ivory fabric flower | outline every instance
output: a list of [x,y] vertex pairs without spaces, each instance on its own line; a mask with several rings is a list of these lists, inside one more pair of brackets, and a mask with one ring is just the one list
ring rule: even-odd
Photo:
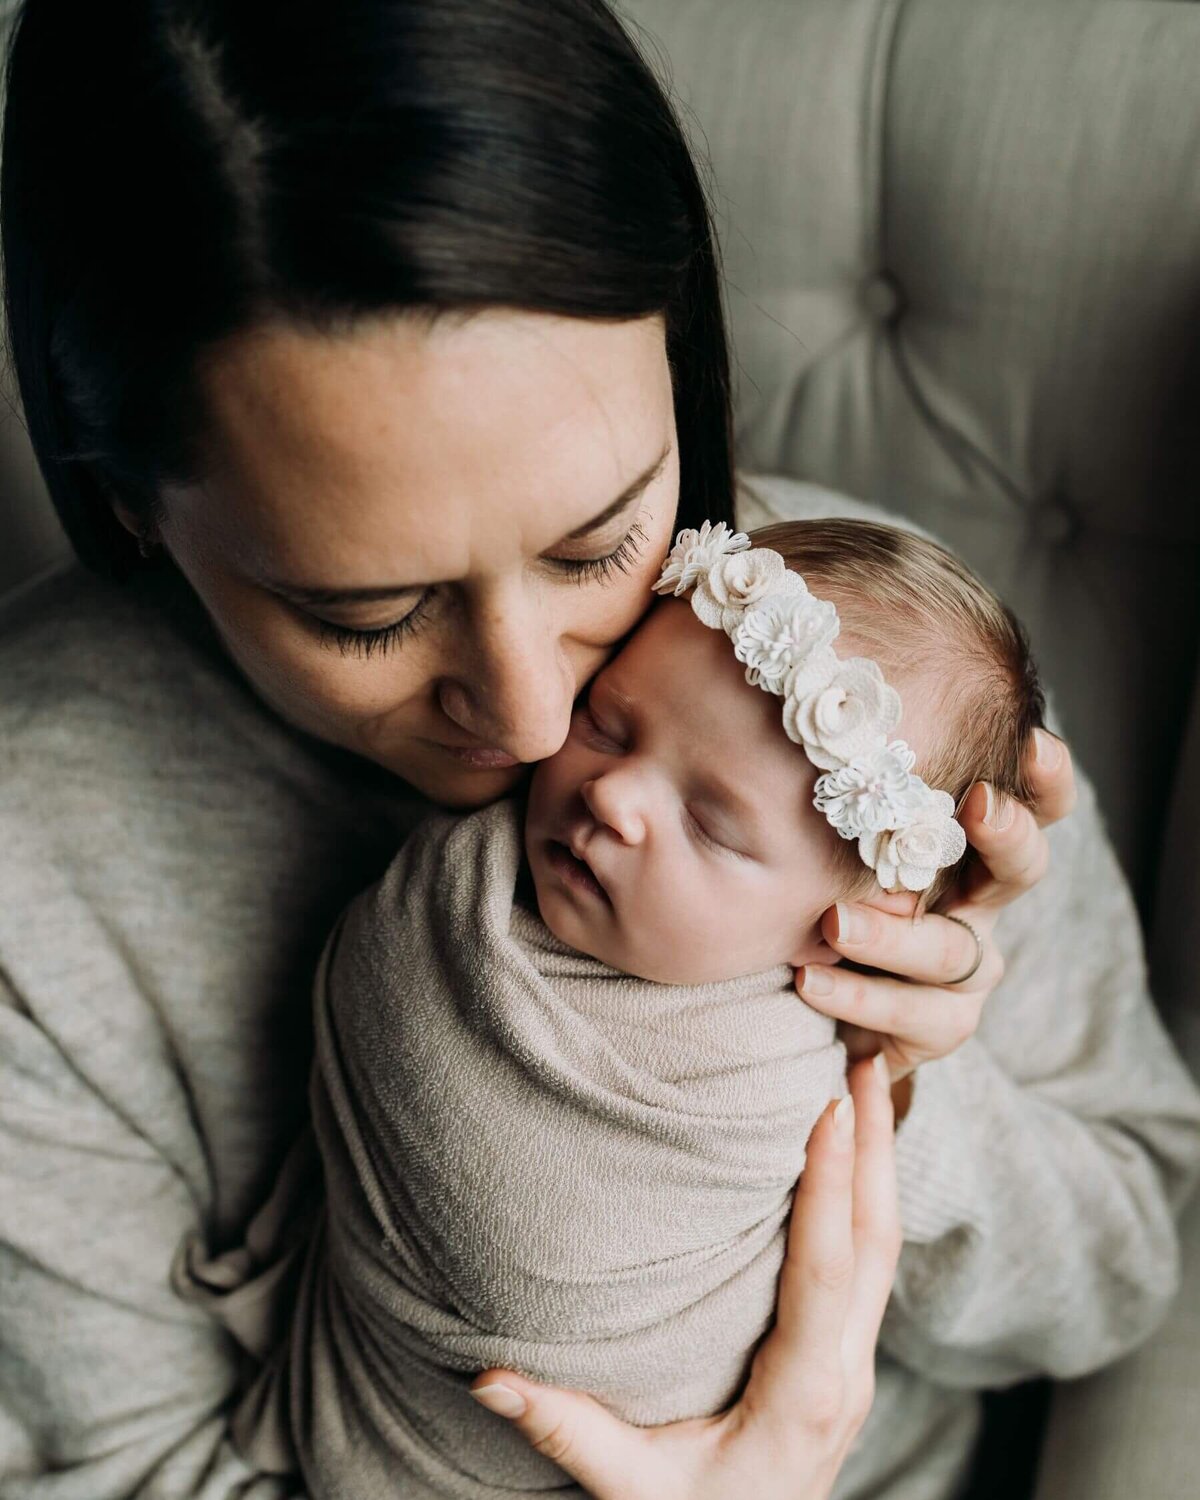
[[859,658],[835,659],[833,672],[825,681],[815,680],[804,665],[788,681],[783,720],[788,737],[803,747],[812,763],[824,771],[835,770],[856,758],[884,749],[902,714],[899,694],[883,680],[881,669],[873,659]]
[[828,772],[816,779],[813,803],[844,839],[860,838],[865,833],[878,833],[896,828],[906,821],[911,812],[909,786],[915,779],[909,775],[916,755],[902,740],[896,740],[872,754],[856,757],[849,764]]
[[803,663],[812,651],[828,646],[838,633],[840,626],[836,609],[832,602],[815,598],[805,587],[803,592],[777,592],[768,595],[743,613],[731,637],[736,657],[745,664],[747,682],[782,696],[788,676]]
[[873,867],[880,884],[886,891],[896,887],[913,891],[924,890],[931,884],[938,871],[957,862],[966,849],[966,835],[954,816],[954,801],[948,793],[930,788],[919,778],[913,776],[911,820],[901,827],[888,831],[864,831],[859,838],[859,853],[864,862]]
[[681,530],[664,564],[659,578],[652,587],[656,593],[672,592],[676,597],[685,593],[726,554],[742,551],[750,547],[749,536],[740,532],[732,532],[726,524],[705,521],[699,531],[689,527]]
[[702,623],[712,628],[719,628],[732,635],[747,608],[774,593],[807,593],[807,587],[801,575],[787,569],[783,557],[772,549],[752,547],[748,550],[727,554],[714,563],[697,584],[691,600],[693,610]]

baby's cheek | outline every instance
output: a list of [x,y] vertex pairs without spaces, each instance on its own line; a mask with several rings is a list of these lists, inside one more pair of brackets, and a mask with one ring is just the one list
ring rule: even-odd
[[656,907],[661,946],[668,945],[674,962],[689,968],[701,963],[706,970],[724,959],[728,951],[732,920],[735,925],[742,914],[738,911],[730,912],[727,907],[728,893],[711,870],[695,870],[682,858],[667,888],[662,890]]
[[572,764],[573,758],[569,739],[565,746],[552,756],[537,765],[532,775],[530,787],[530,812],[540,823],[560,821],[563,813],[571,798],[577,794],[582,779]]

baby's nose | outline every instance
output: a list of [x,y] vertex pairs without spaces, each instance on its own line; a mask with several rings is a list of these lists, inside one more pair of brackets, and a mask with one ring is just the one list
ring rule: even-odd
[[584,783],[581,792],[585,805],[597,824],[608,829],[624,843],[633,846],[643,842],[646,834],[645,818],[639,807],[635,788],[630,777],[613,772]]

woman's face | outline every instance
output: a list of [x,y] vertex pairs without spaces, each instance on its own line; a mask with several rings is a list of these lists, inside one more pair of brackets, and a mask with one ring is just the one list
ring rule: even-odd
[[644,611],[673,529],[680,484],[671,386],[662,318],[606,322],[493,309],[425,327],[399,317],[380,319],[333,338],[277,323],[239,334],[206,359],[201,376],[211,432],[206,480],[165,490],[161,540],[208,610],[230,653],[262,697],[293,725],[375,761],[447,806],[476,806],[509,790],[526,764],[551,755],[565,740],[575,696]]

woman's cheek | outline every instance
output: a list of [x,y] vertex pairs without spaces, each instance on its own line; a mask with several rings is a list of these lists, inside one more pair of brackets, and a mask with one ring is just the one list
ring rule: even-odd
[[244,630],[226,642],[244,672],[274,705],[299,722],[354,722],[387,716],[412,697],[417,685],[411,665],[398,662],[396,650],[367,657],[341,652],[335,642],[323,643],[317,630],[273,610],[252,632]]
[[563,632],[598,649],[600,654],[583,681],[587,681],[610,654],[613,648],[644,616],[654,601],[652,586],[660,574],[663,561],[670,548],[678,496],[671,496],[642,509],[637,522],[644,535],[638,555],[623,573],[617,573],[605,583],[593,583],[575,592],[575,599],[568,598],[567,605],[575,613],[574,622]]

